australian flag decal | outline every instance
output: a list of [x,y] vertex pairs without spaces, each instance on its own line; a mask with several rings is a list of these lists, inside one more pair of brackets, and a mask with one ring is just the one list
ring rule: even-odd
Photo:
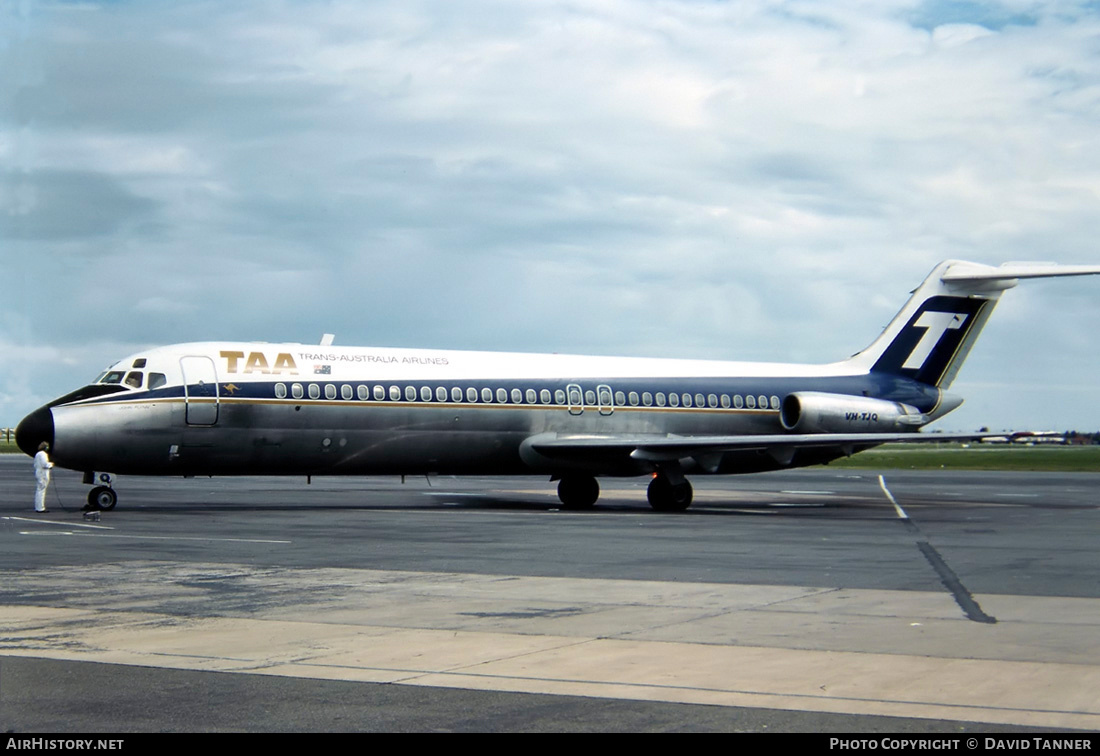
[[314,374],[321,375],[331,375],[331,365],[314,365]]

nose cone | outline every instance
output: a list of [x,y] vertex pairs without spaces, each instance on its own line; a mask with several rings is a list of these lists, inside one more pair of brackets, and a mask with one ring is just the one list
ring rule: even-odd
[[22,420],[16,428],[16,442],[20,450],[30,456],[34,456],[42,442],[49,443],[52,451],[54,443],[54,422],[52,411],[46,406],[33,412]]

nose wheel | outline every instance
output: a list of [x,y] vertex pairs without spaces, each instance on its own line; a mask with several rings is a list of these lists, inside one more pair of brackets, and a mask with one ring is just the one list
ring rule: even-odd
[[84,509],[90,511],[108,511],[114,509],[117,503],[117,494],[111,486],[112,478],[109,473],[98,473],[98,479],[94,472],[89,471],[84,473],[84,482],[89,485],[98,481],[99,485],[90,490],[87,499],[87,504]]
[[108,511],[114,509],[117,503],[117,493],[111,488],[107,486],[97,486],[90,491],[87,498],[88,504],[87,508],[93,510],[101,510]]

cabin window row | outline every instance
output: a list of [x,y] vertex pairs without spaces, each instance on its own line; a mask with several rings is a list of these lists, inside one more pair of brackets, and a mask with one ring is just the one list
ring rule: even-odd
[[[580,392],[573,390],[567,398],[566,390],[558,389],[552,393],[549,389],[536,390],[475,388],[446,387],[412,386],[360,385],[354,388],[350,385],[318,384],[276,383],[275,396],[280,399],[291,398],[327,399],[391,401],[455,403],[485,403],[575,406],[581,404]],[[646,392],[614,392],[614,402],[606,389],[601,389],[599,396],[591,389],[584,392],[584,405],[589,406],[601,406],[685,407],[751,409],[780,409],[780,400],[778,396],[759,395]]]
[[778,396],[727,394],[701,394],[652,392],[630,392],[624,396],[622,392],[615,392],[616,405],[671,407],[690,407],[768,409],[779,410],[781,402]]

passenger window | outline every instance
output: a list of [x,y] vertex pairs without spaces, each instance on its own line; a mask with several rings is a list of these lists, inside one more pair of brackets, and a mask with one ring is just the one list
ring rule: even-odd
[[385,390],[383,386],[379,385],[375,385],[373,388],[373,395],[374,399],[380,401],[385,399]]
[[337,394],[337,387],[333,384],[326,384],[324,390],[325,395],[326,399],[332,400],[336,398]]
[[421,400],[426,402],[431,401],[432,397],[432,392],[431,388],[427,386],[423,386],[420,390],[420,396]]
[[777,410],[780,409],[781,404],[778,396],[774,395],[770,397],[770,405],[773,410]]
[[[648,392],[643,392],[642,397],[642,402],[644,406],[651,406],[652,402],[652,395]],[[659,401],[662,395],[658,393]]]
[[714,394],[709,394],[707,398],[707,402],[709,406],[713,408],[718,406],[718,397]]
[[483,388],[481,392],[481,398],[483,402],[491,403],[493,399],[493,394],[491,389],[487,388]]
[[675,407],[679,406],[680,399],[679,395],[670,392],[669,397],[669,405]]
[[478,401],[478,396],[477,391],[474,387],[469,387],[466,392],[467,402],[474,403]]
[[755,409],[756,403],[755,397],[751,395],[746,397],[746,406],[751,409]]
[[694,400],[695,406],[700,407],[706,406],[706,400],[704,396],[700,393],[694,395]]
[[436,397],[437,401],[442,402],[446,402],[448,394],[446,388],[441,386],[436,388]]
[[631,406],[638,406],[639,402],[639,396],[637,392],[631,391],[628,396],[629,402]]
[[615,404],[618,406],[622,406],[626,404],[626,397],[623,391],[615,391]]
[[401,398],[401,393],[400,388],[392,384],[389,388],[389,397],[391,401],[399,401]]
[[[287,388],[285,383],[277,383],[274,388],[275,396],[280,399],[286,398],[287,394]],[[152,388],[153,378],[155,374],[151,374],[150,379],[150,388]]]
[[367,401],[370,395],[368,387],[364,384],[360,384],[357,388],[357,395],[359,399],[363,401]]
[[566,396],[564,391],[560,389],[556,389],[554,393],[555,404],[564,406],[566,403]]
[[303,388],[302,384],[298,383],[294,383],[291,387],[291,391],[293,398],[297,399],[301,399],[303,396]]
[[526,403],[529,404],[537,404],[537,395],[535,389],[527,389],[525,393]]
[[518,404],[521,403],[523,398],[522,393],[518,388],[511,389],[510,395],[512,403]]
[[417,395],[416,388],[410,385],[405,387],[405,397],[407,401],[415,401]]
[[[165,374],[160,373],[150,372],[147,386],[150,390],[155,389],[167,384],[167,379]],[[285,395],[285,385],[284,387],[284,397]]]
[[769,405],[767,396],[760,395],[757,399],[758,406],[762,409],[767,409]]
[[734,407],[738,409],[742,408],[744,405],[743,397],[740,395],[735,395],[733,399]]
[[354,393],[353,389],[350,385],[344,384],[341,388],[341,395],[344,400],[352,400],[354,397]]
[[457,403],[462,401],[463,393],[460,387],[453,387],[451,390],[451,397],[452,401]]
[[314,399],[318,399],[322,393],[318,384],[311,383],[308,387],[308,392],[309,398]]
[[551,392],[547,389],[542,389],[540,392],[540,397],[541,403],[546,404],[550,404],[552,399]]
[[586,405],[590,406],[594,406],[596,402],[595,393],[591,390],[587,390],[585,393],[585,399]]
[[657,406],[662,407],[666,406],[666,396],[663,391],[656,394],[656,402]]

